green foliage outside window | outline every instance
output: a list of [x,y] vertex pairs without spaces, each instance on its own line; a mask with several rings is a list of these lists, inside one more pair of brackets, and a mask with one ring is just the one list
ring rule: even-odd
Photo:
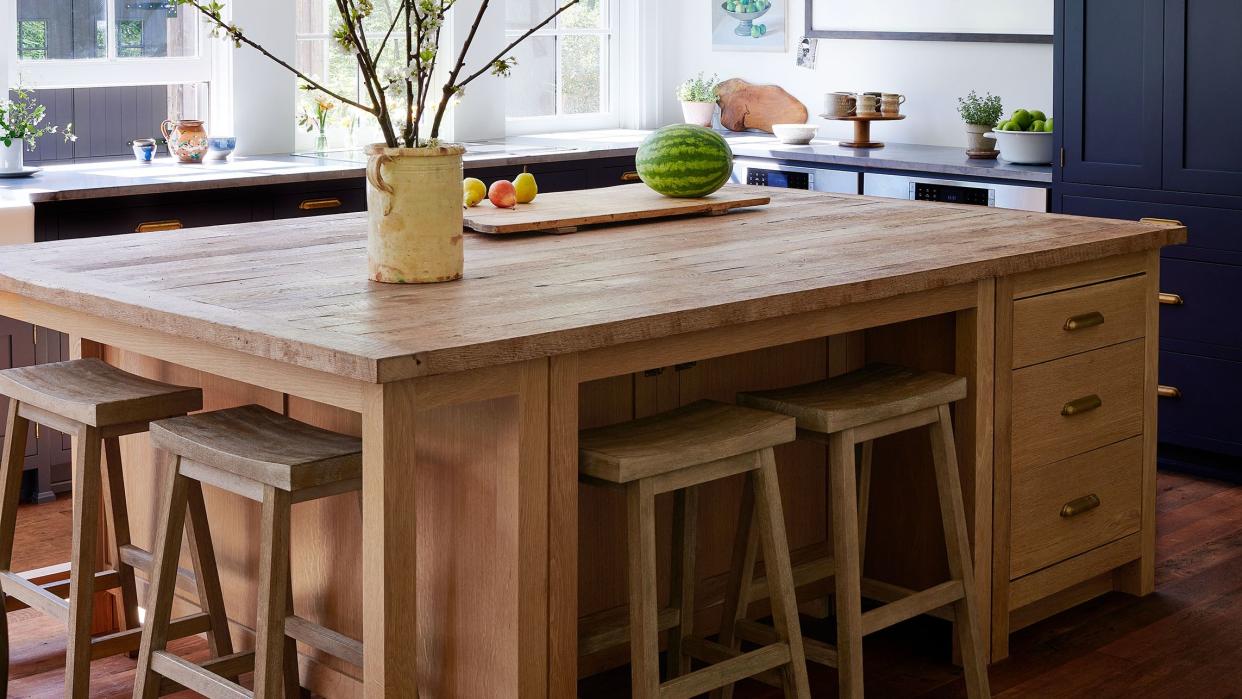
[[47,22],[43,20],[23,20],[19,22],[18,33],[19,40],[18,45],[19,58],[27,60],[42,60],[47,58]]

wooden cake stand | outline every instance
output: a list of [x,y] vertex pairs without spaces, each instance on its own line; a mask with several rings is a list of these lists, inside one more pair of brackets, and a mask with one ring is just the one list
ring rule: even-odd
[[905,115],[886,115],[879,113],[864,113],[851,116],[837,116],[821,115],[821,117],[830,120],[854,122],[854,136],[852,141],[842,141],[838,144],[843,147],[858,148],[880,148],[884,146],[884,142],[872,141],[870,135],[871,121],[895,121],[905,119]]

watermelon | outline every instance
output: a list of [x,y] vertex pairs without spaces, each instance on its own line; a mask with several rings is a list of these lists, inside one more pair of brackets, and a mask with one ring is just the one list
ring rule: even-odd
[[705,127],[687,124],[678,124],[661,128],[648,136],[639,147],[636,158],[637,171],[643,182],[652,189],[666,196],[680,198],[695,198],[707,196],[721,188],[731,177],[733,156],[729,145],[721,135]]

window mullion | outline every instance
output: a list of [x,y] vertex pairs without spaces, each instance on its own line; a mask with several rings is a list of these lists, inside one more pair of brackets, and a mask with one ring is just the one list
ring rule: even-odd
[[119,52],[116,26],[117,22],[116,5],[115,0],[105,0],[105,30],[104,34],[105,42],[105,56],[107,60],[111,62],[117,60]]

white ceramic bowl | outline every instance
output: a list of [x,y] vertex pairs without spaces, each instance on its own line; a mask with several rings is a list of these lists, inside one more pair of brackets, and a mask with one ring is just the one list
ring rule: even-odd
[[808,145],[817,134],[818,130],[818,126],[811,124],[773,124],[773,130],[774,134],[781,143],[793,145]]
[[1053,159],[1054,133],[1048,132],[992,131],[988,135],[996,139],[1001,158],[1011,163],[1020,164],[1047,165],[1051,163]]

